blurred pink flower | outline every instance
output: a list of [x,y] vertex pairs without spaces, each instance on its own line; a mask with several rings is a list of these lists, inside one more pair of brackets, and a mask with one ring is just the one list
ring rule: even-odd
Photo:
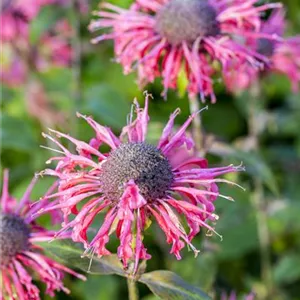
[[[236,292],[234,291],[233,291],[228,295],[224,292],[223,294],[222,292],[221,299],[219,300],[237,300]],[[255,298],[255,297],[254,293],[251,293],[249,294],[242,299],[246,300],[254,300]]]
[[107,3],[100,4],[104,10],[94,13],[101,19],[92,21],[89,27],[91,31],[107,28],[113,28],[110,33],[101,35],[93,39],[92,43],[112,39],[115,43],[115,53],[117,62],[122,63],[125,75],[137,67],[139,84],[143,85],[152,81],[157,77],[162,77],[164,89],[163,93],[165,97],[169,88],[175,89],[182,69],[184,71],[189,83],[187,89],[191,96],[199,93],[203,102],[205,96],[210,96],[212,102],[216,102],[213,87],[213,76],[216,72],[212,62],[217,61],[225,71],[227,66],[232,61],[237,64],[246,61],[251,68],[258,69],[262,67],[262,62],[268,64],[268,59],[263,55],[246,47],[243,43],[243,38],[261,38],[276,39],[276,36],[261,33],[261,23],[260,14],[266,10],[282,6],[277,3],[272,3],[260,5],[257,0],[233,0],[229,1],[219,0],[136,0],[129,10]]
[[[42,208],[47,208],[49,202],[45,199],[32,207],[32,203],[30,200],[30,194],[37,179],[33,179],[19,203],[8,193],[8,171],[6,170],[4,175],[1,200],[0,221],[0,241],[1,243],[0,254],[1,286],[1,299],[9,299],[36,300],[40,299],[38,287],[32,281],[31,271],[38,275],[38,279],[47,285],[46,293],[54,297],[54,290],[62,290],[69,294],[69,290],[63,286],[62,280],[65,272],[71,274],[85,281],[85,277],[60,264],[43,254],[43,249],[35,242],[46,241],[50,241],[54,235],[54,231],[49,231],[37,224],[31,214]],[[57,221],[57,214],[52,215],[53,221]]]
[[28,39],[29,31],[29,25],[32,19],[36,17],[42,7],[42,6],[50,4],[56,1],[54,0],[3,0],[1,4],[1,11],[0,20],[1,18],[0,36],[1,42],[6,41],[12,41],[16,38]]
[[[77,153],[73,154],[56,139],[49,134],[42,134],[55,143],[61,150],[53,150],[62,154],[51,158],[47,163],[58,161],[55,170],[45,169],[42,173],[60,178],[58,192],[44,198],[49,199],[60,197],[60,203],[54,202],[52,206],[42,209],[37,213],[44,213],[54,210],[61,209],[64,214],[64,221],[58,235],[72,228],[72,236],[74,241],[83,243],[86,249],[85,253],[91,252],[101,256],[111,254],[105,247],[114,231],[121,242],[118,248],[118,255],[126,269],[129,261],[133,262],[136,270],[140,259],[149,259],[150,256],[143,244],[143,232],[150,224],[150,217],[154,217],[166,236],[167,243],[172,244],[171,252],[175,255],[177,259],[181,259],[180,250],[187,244],[197,255],[198,251],[191,242],[195,235],[199,232],[201,227],[207,229],[207,234],[216,233],[213,226],[208,224],[207,221],[215,222],[218,218],[214,213],[215,208],[213,203],[218,196],[231,200],[233,199],[219,193],[217,183],[222,182],[233,183],[216,177],[231,172],[241,171],[244,167],[231,165],[226,167],[209,168],[206,160],[194,154],[194,141],[185,133],[196,114],[191,115],[188,119],[177,131],[173,133],[174,121],[180,110],[178,109],[172,114],[162,133],[157,146],[152,145],[146,142],[146,138],[149,119],[148,112],[148,101],[149,95],[147,95],[144,110],[135,101],[135,107],[137,116],[134,121],[132,111],[129,116],[127,124],[118,138],[109,128],[102,126],[89,117],[77,114],[82,118],[95,130],[95,136],[88,144],[63,133],[53,130],[49,130],[58,138],[65,138],[76,146]],[[87,236],[87,231],[99,213],[106,210],[106,215],[102,225],[90,242]],[[189,230],[189,234],[185,230],[177,214],[185,216]],[[103,154],[98,147],[106,144],[112,150]],[[73,213],[77,216],[69,219]],[[84,201],[83,206],[76,206]]]
[[72,53],[71,43],[72,29],[67,20],[61,19],[52,28],[41,36],[39,42],[35,45],[31,45],[28,40],[20,39],[16,38],[15,42],[3,43],[2,46],[3,53],[2,62],[2,67],[0,71],[0,80],[7,85],[13,87],[25,83],[29,78],[29,71],[32,70],[39,72],[46,72],[51,66],[65,67],[71,65]]
[[[264,70],[256,70],[250,67],[246,62],[238,64],[234,63],[229,66],[227,72],[222,75],[228,89],[232,91],[238,91],[246,89],[254,82],[258,80],[260,76],[274,72],[283,74],[287,76],[291,83],[293,92],[299,92],[300,74],[300,36],[294,36],[296,37],[282,38],[277,41],[263,38],[250,42],[254,50],[270,58],[270,63],[265,66]],[[285,18],[285,13],[283,9],[279,9],[274,11],[263,25],[262,28],[262,33],[282,37],[286,26],[284,16]]]

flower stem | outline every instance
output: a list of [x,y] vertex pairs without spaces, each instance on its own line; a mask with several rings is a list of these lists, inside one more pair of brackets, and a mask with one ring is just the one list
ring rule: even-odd
[[251,198],[251,202],[255,210],[256,218],[257,222],[258,234],[260,246],[261,272],[261,276],[262,280],[265,284],[267,292],[267,296],[271,297],[273,286],[272,275],[270,253],[269,248],[270,240],[268,228],[267,223],[267,218],[263,201],[264,197],[263,187],[262,183],[259,179],[255,179],[254,184],[254,190],[253,194]]
[[[263,185],[260,179],[255,178],[254,183],[254,191],[252,196],[250,199],[256,215],[258,235],[259,238],[260,250],[261,277],[266,287],[267,293],[267,299],[271,296],[273,289],[272,270],[269,246],[270,244],[270,237],[268,229],[267,220],[266,209],[264,201],[264,192]],[[248,120],[249,136],[253,141],[253,150],[258,152],[259,148],[259,138],[260,130],[259,126],[261,122],[258,118],[260,107],[258,101],[261,101],[261,92],[259,82],[253,84],[250,90],[250,96],[249,107]]]
[[128,294],[128,299],[131,300],[137,300],[139,299],[137,285],[136,286],[136,282],[135,280],[131,278],[127,278]]
[[77,136],[78,127],[78,123],[76,115],[76,112],[79,111],[82,98],[81,74],[81,42],[80,23],[81,25],[80,16],[81,16],[80,11],[80,5],[79,0],[72,0],[72,20],[74,33],[72,42],[73,56],[72,62],[73,84],[73,88],[72,92],[73,96],[72,98],[73,104],[73,109],[71,119],[73,135]]
[[[193,119],[192,124],[192,131],[196,149],[201,155],[205,155],[204,144],[204,140],[202,130],[201,114],[197,114]],[[197,96],[189,96],[189,104],[190,112],[191,114],[196,113],[200,110],[200,104]]]

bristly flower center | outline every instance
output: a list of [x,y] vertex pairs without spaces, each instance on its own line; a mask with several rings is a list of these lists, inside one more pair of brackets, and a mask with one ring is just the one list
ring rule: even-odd
[[271,57],[274,53],[275,46],[273,41],[269,40],[270,39],[260,38],[262,39],[258,39],[257,44],[257,52],[268,57]]
[[139,188],[141,193],[147,201],[149,201],[165,197],[172,183],[174,178],[171,166],[168,160],[159,149],[152,145],[144,143],[125,143],[111,152],[106,162],[102,166],[102,171],[100,178],[104,195],[109,199],[113,201],[118,201],[124,192],[124,185],[132,179]]
[[30,230],[27,224],[19,216],[11,214],[4,214],[0,213],[0,255],[1,259],[0,264],[2,266],[8,265],[15,256],[19,253],[27,250],[29,246],[29,242]]
[[156,29],[162,36],[166,37],[171,44],[176,45],[184,41],[191,42],[195,41],[198,37],[215,36],[219,34],[220,30],[219,24],[216,18],[217,15],[215,9],[209,4],[207,0],[170,0],[158,13],[156,19]]

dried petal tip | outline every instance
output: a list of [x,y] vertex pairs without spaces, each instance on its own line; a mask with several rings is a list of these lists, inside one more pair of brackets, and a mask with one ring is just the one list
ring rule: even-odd
[[169,42],[174,45],[178,44],[184,41],[193,42],[199,37],[212,36],[218,35],[220,31],[219,25],[216,19],[217,14],[214,8],[205,0],[170,0],[158,13],[156,19],[156,29],[160,35],[166,37]]
[[29,240],[30,230],[26,223],[22,219],[16,215],[10,214],[4,214],[0,213],[0,240],[1,244],[0,251],[0,255],[1,259],[0,264],[1,267],[8,265],[15,256],[19,253],[28,249],[29,245]]

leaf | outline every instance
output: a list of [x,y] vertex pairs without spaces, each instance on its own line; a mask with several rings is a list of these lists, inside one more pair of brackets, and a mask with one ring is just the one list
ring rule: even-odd
[[274,194],[278,195],[279,193],[276,181],[274,176],[270,168],[263,159],[258,153],[242,151],[232,147],[229,145],[222,143],[214,143],[214,144],[209,151],[211,153],[223,157],[235,158],[240,162],[242,162],[246,169],[246,172],[254,176],[259,178]]
[[[72,299],[99,299],[103,300],[118,299],[118,293],[119,289],[120,281],[117,281],[115,277],[111,276],[102,276],[100,280],[98,276],[89,276],[88,281],[77,281],[76,284],[72,285]],[[79,294],[80,297],[77,297],[77,294]]]
[[246,167],[246,171],[254,176],[258,176],[274,194],[278,195],[279,193],[276,181],[275,180],[274,176],[270,168],[266,163],[260,156],[259,154],[240,151],[235,151],[234,156],[239,159],[244,163]]
[[172,272],[163,270],[159,270],[144,274],[140,277],[139,281],[147,285],[154,294],[162,299],[179,299],[177,300],[184,299],[189,299],[191,300],[196,299],[200,300],[211,299],[209,296],[199,289],[187,283],[180,277],[176,274]]
[[300,257],[298,253],[292,253],[285,256],[279,261],[274,270],[274,279],[276,283],[280,283],[282,284],[287,283],[291,283],[299,279],[300,277]]
[[22,120],[8,115],[3,113],[0,117],[0,121],[2,125],[0,140],[2,141],[2,149],[14,149],[20,151],[24,151],[29,152],[37,146],[34,140],[33,133],[29,124]]
[[61,240],[59,241],[55,241],[48,243],[42,243],[43,248],[48,252],[63,262],[73,267],[78,268],[88,273],[99,275],[108,275],[115,274],[126,277],[123,267],[121,263],[116,255],[112,255],[106,256],[101,258],[93,257],[92,262],[90,257],[81,257],[84,250],[76,244],[70,240]]
[[117,129],[121,129],[126,122],[126,118],[130,111],[130,105],[123,96],[114,89],[108,85],[103,84],[99,85],[99,84],[87,88],[84,93],[84,96],[86,104],[84,110],[88,112],[88,114],[92,113],[95,120],[100,121],[99,119],[108,126],[111,126]]
[[[191,284],[196,284],[202,287],[206,291],[211,289],[215,279],[217,270],[217,263],[215,255],[210,252],[204,252],[196,258],[192,255],[188,255],[185,259],[178,261],[172,265],[173,258],[170,258],[170,264],[171,268],[170,270],[176,273],[184,278]],[[201,270],[201,272],[195,272],[195,270]],[[220,243],[221,247],[223,245]]]

